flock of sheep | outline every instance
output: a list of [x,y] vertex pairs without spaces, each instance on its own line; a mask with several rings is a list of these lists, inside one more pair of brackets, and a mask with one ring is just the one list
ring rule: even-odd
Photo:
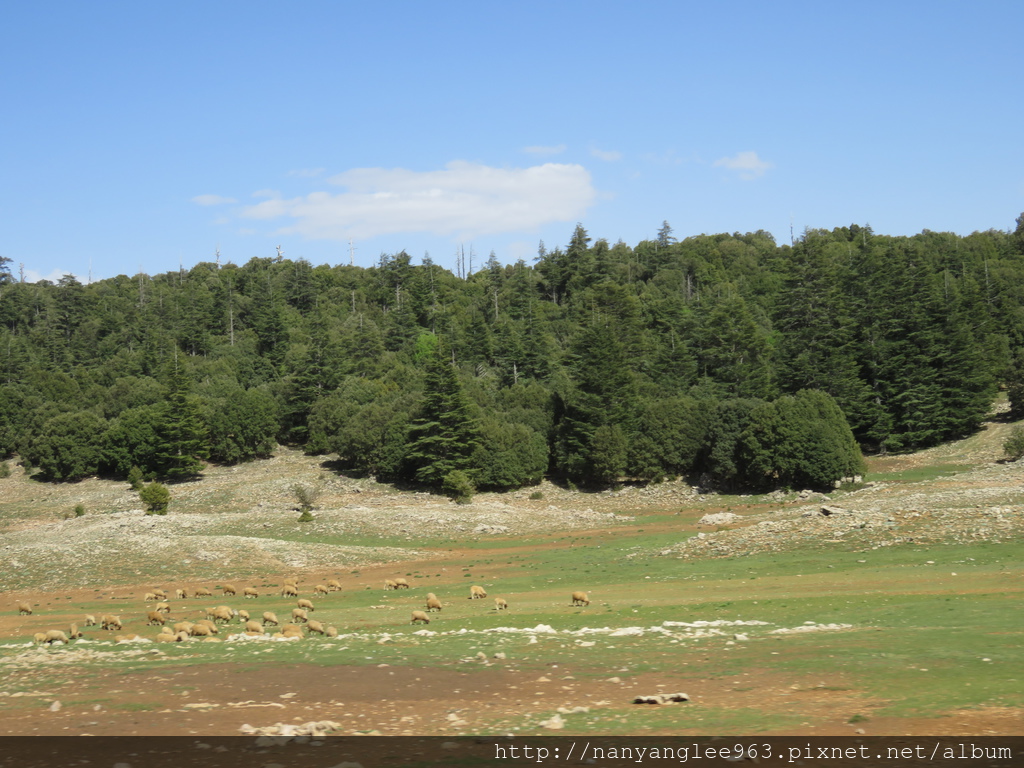
[[[217,643],[221,624],[227,625],[236,618],[243,623],[245,635],[262,636],[269,632],[268,626],[277,628],[272,637],[288,639],[305,637],[306,632],[327,637],[337,637],[338,629],[308,617],[316,608],[311,600],[299,597],[298,580],[293,577],[284,580],[279,596],[297,598],[297,606],[291,610],[290,622],[283,625],[272,611],[263,612],[261,621],[254,620],[246,609],[237,610],[225,605],[207,608],[205,619],[170,623],[170,606],[167,593],[162,588],[144,593],[144,603],[155,602],[154,609],[146,611],[146,625],[160,627],[156,642],[181,642],[194,638]],[[35,633],[34,641],[40,645],[66,644],[83,636],[76,623],[71,623],[68,633],[55,629]],[[427,592],[425,610],[412,610],[411,624],[430,624],[428,613],[442,610],[443,606],[435,594]],[[85,615],[84,626],[99,626],[102,630],[122,631],[123,625],[119,615],[105,614],[97,621],[94,615]],[[341,584],[333,579],[313,587],[313,596],[324,596],[341,590]],[[405,578],[386,579],[384,590],[410,589],[410,585]],[[576,591],[572,593],[572,606],[589,606],[588,594]],[[482,599],[488,596],[483,586],[472,585],[468,599]],[[261,595],[256,588],[246,587],[241,592],[244,599],[256,599]],[[231,583],[220,587],[223,596],[236,596],[240,593]],[[212,597],[214,593],[203,587],[194,590],[193,598]],[[31,605],[21,601],[17,606],[20,615],[32,615]],[[495,597],[495,610],[508,610],[508,602],[502,597]],[[116,636],[117,641],[130,641],[140,638],[135,634]],[[183,600],[189,597],[185,589],[176,589],[177,599]]]

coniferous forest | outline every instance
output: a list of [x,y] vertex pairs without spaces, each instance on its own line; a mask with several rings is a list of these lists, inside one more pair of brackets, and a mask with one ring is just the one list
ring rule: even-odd
[[685,475],[724,490],[827,486],[860,470],[862,452],[906,451],[967,435],[978,428],[999,386],[1007,388],[1014,412],[1024,412],[1024,214],[1013,231],[882,236],[863,226],[808,230],[794,244],[779,245],[766,231],[674,238],[669,224],[636,246],[596,239],[578,224],[566,245],[549,250],[541,243],[534,263],[503,264],[493,255],[475,270],[459,259],[456,271],[402,253],[383,255],[372,269],[255,257],[244,265],[201,263],[187,271],[109,278],[86,286],[70,275],[57,282],[17,283],[7,259],[0,259],[0,459],[16,456],[42,480],[72,481],[93,475],[183,480],[200,475],[205,462],[236,463],[268,456],[279,441],[316,454],[337,453],[341,467],[389,481],[450,492],[510,489],[539,482],[544,476],[590,488]]

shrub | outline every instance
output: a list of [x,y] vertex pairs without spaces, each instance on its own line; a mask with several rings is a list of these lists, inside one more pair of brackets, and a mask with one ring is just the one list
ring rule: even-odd
[[141,468],[134,464],[129,471],[127,478],[132,490],[139,491],[142,487],[144,479],[144,474]]
[[472,499],[475,488],[468,475],[463,470],[453,470],[444,476],[442,483],[442,490],[446,495],[457,503],[462,504],[468,504]]
[[0,478],[8,478],[11,474],[11,470],[10,466],[8,462],[4,461],[5,462],[0,462]]
[[534,500],[539,500],[543,498],[543,492],[538,490],[530,494],[529,499]]
[[147,508],[147,515],[166,515],[170,500],[170,494],[168,489],[163,485],[159,483],[153,482],[142,487],[139,492],[140,498]]
[[74,516],[79,517],[84,516],[86,511],[83,503],[77,503],[74,508]]
[[1020,426],[1015,426],[1011,431],[1010,435],[1004,443],[1003,448],[1006,458],[1013,461],[1017,461],[1024,456],[1024,427]]
[[299,522],[310,522],[315,519],[310,510],[308,509],[304,509],[297,520]]

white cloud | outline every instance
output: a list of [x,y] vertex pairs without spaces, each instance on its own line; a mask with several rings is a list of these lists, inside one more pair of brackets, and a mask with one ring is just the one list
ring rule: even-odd
[[747,180],[755,179],[761,176],[769,169],[775,166],[771,163],[761,160],[755,151],[742,151],[731,157],[723,157],[714,162],[714,167],[722,167],[739,172],[740,178]]
[[596,197],[588,171],[579,165],[549,163],[525,168],[496,168],[458,160],[437,171],[417,172],[404,169],[356,168],[330,178],[329,183],[347,188],[342,193],[317,192],[289,200],[277,196],[246,208],[242,215],[251,219],[270,220],[285,217],[295,221],[278,232],[282,234],[299,234],[310,239],[344,240],[350,237],[366,238],[398,232],[424,232],[465,237],[506,232],[531,231],[546,223],[579,220]]
[[546,146],[537,145],[525,147],[523,151],[530,154],[543,155],[550,155],[559,154],[565,151],[568,147],[564,144],[558,144],[560,145]]
[[599,159],[608,162],[614,162],[622,159],[622,153],[618,151],[606,151],[591,147],[590,154]]
[[236,203],[238,201],[233,198],[212,194],[204,194],[191,198],[192,202],[202,206],[212,206],[224,204]]
[[[24,271],[24,278],[26,283],[36,283],[42,280],[46,280],[52,283],[57,283],[60,279],[66,275],[74,275],[70,271],[58,268],[53,270],[48,274],[44,275],[34,270],[26,268]],[[20,275],[15,273],[15,279],[20,279]]]

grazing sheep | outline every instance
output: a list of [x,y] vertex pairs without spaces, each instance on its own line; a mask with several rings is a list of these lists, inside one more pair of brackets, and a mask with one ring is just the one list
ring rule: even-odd
[[250,620],[250,615],[248,611],[243,609],[238,611],[237,614],[240,621],[244,622]]
[[406,588],[405,589],[411,588],[408,581],[404,578],[397,578],[393,580],[396,585],[396,589]]
[[339,581],[332,579],[327,582],[327,586],[330,591],[341,591],[341,585]]
[[255,621],[250,620],[245,622],[245,632],[253,634],[264,634],[264,628],[260,623]]
[[59,630],[49,630],[45,632],[44,638],[44,642],[52,646],[53,642],[59,642],[63,644],[68,644],[69,640],[65,633]]
[[85,626],[96,626],[97,622],[94,616],[86,614],[84,622]]
[[243,591],[243,595],[245,599],[253,598],[254,599],[259,597],[259,592],[254,588],[247,587]]
[[187,591],[183,589],[176,589],[176,595],[178,599],[187,599],[188,597]]
[[317,633],[323,636],[325,632],[324,626],[318,621],[314,620],[309,620],[306,625],[308,630],[311,634],[313,633]]
[[436,599],[437,599],[435,593],[431,592],[428,592],[425,596],[427,600]]
[[69,630],[69,639],[80,639],[83,637],[83,633],[78,629],[77,623],[71,623]]
[[159,599],[155,593],[151,592],[144,593],[144,602],[153,601],[157,601]]
[[234,612],[229,606],[219,606],[218,607],[209,609],[207,612],[207,617],[213,620],[214,623],[219,622],[230,623],[234,617]]
[[470,599],[487,598],[487,593],[483,586],[474,585],[470,587]]
[[426,608],[427,612],[434,611],[442,611],[442,606],[439,600],[435,597],[432,598],[428,598],[426,602]]
[[221,587],[224,596],[235,596],[237,593],[236,587],[230,584],[226,584]]
[[302,627],[295,624],[286,624],[282,629],[281,634],[285,637],[297,637],[302,638],[304,635]]
[[572,605],[575,606],[580,605],[585,606],[589,605],[589,599],[587,593],[578,591],[572,593]]
[[194,597],[198,598],[201,597],[212,597],[212,592],[208,588],[202,587],[197,587],[194,593]]
[[189,632],[182,631],[175,633],[175,642],[183,642],[188,640],[190,636]]
[[298,593],[297,589],[295,585],[287,583],[283,585],[280,595],[283,597],[288,596],[293,597],[297,597]]
[[36,632],[33,637],[35,644],[42,645],[46,640],[46,634],[43,632]]
[[315,610],[313,603],[307,599],[299,599],[297,603],[298,607],[305,609],[313,613]]
[[160,600],[167,600],[167,594],[164,590],[160,589],[154,589],[153,594]]
[[183,632],[188,633],[191,629],[194,623],[187,621],[181,621],[183,622],[178,622],[173,625],[173,630],[175,634]]
[[314,588],[314,594],[321,594],[325,595],[328,594],[328,588],[326,585],[318,584]]
[[168,642],[177,642],[177,636],[165,628],[164,627],[158,634],[155,638],[155,642],[165,643]]
[[27,603],[21,602],[17,604],[19,615],[32,615],[32,609]]
[[394,590],[398,588],[397,584],[394,580],[386,579],[384,583],[384,591],[390,590]]
[[422,623],[429,624],[430,620],[425,612],[417,610],[412,612],[412,617],[411,624]]
[[336,627],[332,626],[328,626],[325,631],[325,636],[327,637],[334,638],[338,636],[338,631]]
[[293,609],[291,614],[292,622],[307,622],[308,618],[305,610],[298,608]]
[[211,637],[206,637],[208,638],[204,638],[201,642],[214,643],[219,643],[223,642],[223,640],[219,638]]
[[101,617],[100,625],[103,630],[121,630],[123,627],[119,616],[111,615],[108,614]]
[[157,611],[169,614],[171,609],[167,602],[161,602],[156,605],[156,609]]
[[508,609],[508,604],[504,598],[497,597],[495,600],[495,609],[500,611]]
[[188,634],[193,637],[209,637],[212,633],[207,625],[196,623],[189,629]]
[[201,619],[194,623],[200,626],[205,626],[210,632],[210,634],[219,634],[219,629],[216,623],[208,619]]
[[158,624],[161,626],[165,626],[166,621],[162,612],[158,611],[149,611],[147,614],[147,625],[154,625]]
[[276,626],[279,624],[278,620],[276,616],[273,612],[263,612],[262,621],[263,625],[265,626],[269,624]]

